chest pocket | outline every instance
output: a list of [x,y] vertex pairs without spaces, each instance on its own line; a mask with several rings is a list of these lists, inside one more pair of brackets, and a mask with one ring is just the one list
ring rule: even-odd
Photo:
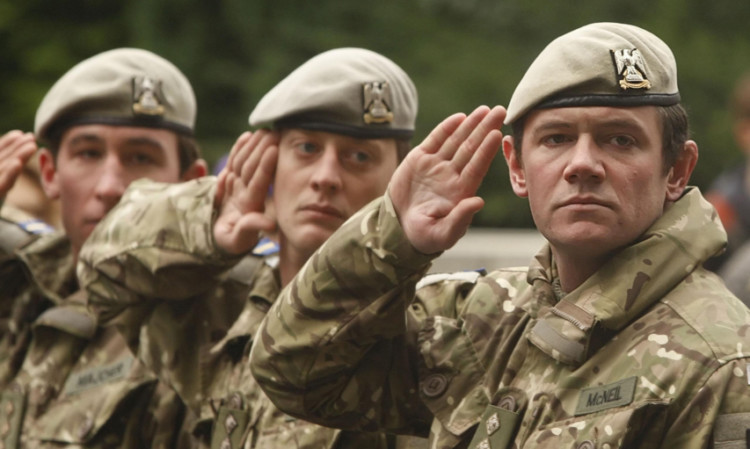
[[667,402],[645,402],[626,407],[615,408],[563,421],[551,423],[540,427],[530,434],[523,447],[532,447],[541,449],[574,448],[579,449],[620,448],[624,449],[629,448],[647,449],[660,447],[662,433],[666,418]]
[[[100,332],[86,347],[66,379],[59,394],[51,400],[39,416],[27,416],[24,426],[26,435],[37,440],[62,442],[70,444],[82,444],[106,438],[111,434],[120,437],[133,431],[130,427],[146,413],[147,401],[156,383],[156,378],[139,363],[129,351],[124,341],[113,328],[100,328]],[[133,429],[144,431],[136,425]]]
[[458,441],[466,437],[466,432],[478,424],[489,403],[483,383],[484,377],[484,370],[477,359],[471,341],[463,332],[457,320],[438,316],[428,318],[418,336],[418,345],[420,353],[419,387],[421,399],[440,423],[439,428],[433,423],[432,431],[436,440],[444,442]]
[[325,448],[332,448],[341,431],[337,429],[333,429],[320,426],[288,416],[271,406],[262,416],[253,432],[254,446],[247,445],[246,448],[253,447],[257,449],[294,448],[300,449]]

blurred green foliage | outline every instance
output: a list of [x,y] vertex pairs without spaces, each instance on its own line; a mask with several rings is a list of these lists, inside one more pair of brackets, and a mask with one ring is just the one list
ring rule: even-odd
[[[534,57],[552,38],[588,22],[613,21],[633,23],[653,31],[669,44],[677,57],[683,101],[691,115],[693,134],[701,149],[701,157],[692,182],[705,190],[720,170],[740,162],[742,156],[733,143],[727,100],[735,79],[750,67],[750,39],[746,31],[750,13],[750,2],[733,1],[673,0],[628,1],[582,0],[574,3],[543,0],[382,0],[378,2],[349,2],[341,0],[127,0],[113,1],[81,0],[0,0],[0,129],[32,129],[35,109],[51,84],[75,63],[100,51],[123,46],[142,47],[162,55],[180,67],[191,80],[198,96],[199,110],[197,132],[206,157],[212,163],[230,148],[236,136],[247,128],[247,116],[263,94],[304,60],[322,51],[341,46],[362,46],[388,55],[412,76],[421,96],[417,141],[445,116],[458,111],[468,112],[478,104],[507,104],[514,87]],[[488,204],[474,221],[479,226],[523,227],[532,225],[526,201],[515,197],[509,187],[504,160],[497,158],[480,192]]]

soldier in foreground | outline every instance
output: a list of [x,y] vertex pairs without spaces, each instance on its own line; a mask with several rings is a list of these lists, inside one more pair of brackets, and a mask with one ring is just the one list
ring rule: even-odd
[[[125,48],[107,51],[80,62],[61,77],[46,94],[37,111],[34,134],[12,131],[0,140],[0,154],[11,148],[36,148],[35,137],[47,146],[39,150],[41,181],[47,196],[59,199],[65,233],[44,234],[24,241],[12,242],[11,254],[0,263],[0,283],[3,287],[2,307],[9,310],[6,328],[0,336],[0,441],[1,447],[171,447],[176,443],[179,419],[184,410],[179,398],[133,357],[125,340],[111,327],[102,327],[86,308],[85,293],[79,289],[74,268],[81,247],[95,226],[116,203],[130,182],[143,176],[163,182],[183,181],[206,174],[206,163],[200,158],[193,134],[196,111],[195,97],[187,79],[174,65],[149,51]],[[12,234],[3,231],[0,239],[6,241]]]
[[[129,339],[138,339],[138,356],[182,396],[195,418],[189,426],[196,443],[214,448],[387,448],[398,443],[381,433],[340,431],[295,419],[279,411],[256,384],[247,365],[255,331],[280,292],[310,256],[348,217],[384,192],[392,173],[409,149],[417,112],[417,92],[411,80],[396,64],[381,55],[364,49],[344,48],[325,52],[304,63],[265,95],[250,116],[250,125],[262,129],[241,135],[217,180],[210,178],[175,186],[144,182],[133,184],[118,207],[101,223],[81,253],[80,280],[89,292],[92,309],[105,320],[113,319]],[[279,251],[256,265],[237,265],[239,259],[254,249],[262,233],[277,231]],[[230,329],[202,326],[200,321],[214,314],[235,320]],[[263,212],[271,183],[274,213],[279,223]],[[245,281],[246,291],[225,289],[226,278]],[[230,309],[240,300],[243,307],[239,314]]]
[[252,371],[268,395],[283,411],[326,425],[429,435],[434,448],[667,448],[745,447],[750,421],[750,391],[747,368],[750,361],[750,312],[701,263],[723,247],[727,238],[713,208],[687,183],[698,156],[696,143],[688,139],[687,117],[680,103],[675,60],[668,46],[648,31],[629,25],[597,22],[554,39],[534,61],[515,90],[505,118],[514,133],[501,139],[514,193],[528,199],[536,225],[548,241],[528,268],[420,279],[432,260],[459,239],[483,201],[474,194],[501,140],[493,110],[483,119],[450,117],[404,160],[394,175],[385,197],[366,207],[333,235],[282,293],[259,330],[251,358]]

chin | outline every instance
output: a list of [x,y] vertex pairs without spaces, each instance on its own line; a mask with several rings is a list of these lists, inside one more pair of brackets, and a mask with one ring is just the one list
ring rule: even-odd
[[312,229],[307,229],[301,232],[296,233],[295,238],[297,247],[309,249],[311,253],[317,250],[333,233],[333,232],[327,229],[316,228]]

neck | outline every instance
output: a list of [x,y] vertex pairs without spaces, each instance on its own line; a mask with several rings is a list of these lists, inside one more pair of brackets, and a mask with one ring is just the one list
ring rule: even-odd
[[284,288],[296,275],[312,254],[303,253],[288,243],[283,236],[280,236],[280,240],[279,245],[280,249],[279,254],[279,274],[282,288]]
[[552,250],[556,265],[561,287],[564,292],[568,293],[574,290],[578,287],[596,272],[610,258],[607,254],[597,257],[584,258],[576,255],[574,250],[571,254],[564,251],[557,251],[553,248]]

